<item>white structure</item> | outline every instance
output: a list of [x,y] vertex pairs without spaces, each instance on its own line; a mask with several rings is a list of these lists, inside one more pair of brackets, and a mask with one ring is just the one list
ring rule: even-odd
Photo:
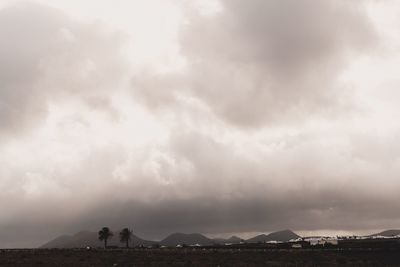
[[277,244],[284,243],[282,241],[278,241],[272,240],[273,241],[268,241],[265,243],[270,244]]

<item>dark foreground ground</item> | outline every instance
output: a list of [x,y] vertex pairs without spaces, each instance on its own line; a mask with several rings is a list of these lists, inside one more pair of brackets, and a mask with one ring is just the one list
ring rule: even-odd
[[364,266],[400,266],[400,250],[370,250],[366,249],[360,250],[251,250],[202,250],[182,249],[160,250],[77,250],[42,250],[38,249],[36,250],[0,250],[0,266],[20,266],[24,267],[43,266],[111,266],[158,266],[218,266],[222,267],[229,266]]

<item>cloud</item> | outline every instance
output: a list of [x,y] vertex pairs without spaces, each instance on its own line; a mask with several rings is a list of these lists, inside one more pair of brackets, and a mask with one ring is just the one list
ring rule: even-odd
[[174,106],[181,96],[195,97],[202,101],[212,109],[214,113],[227,122],[240,127],[257,127],[289,121],[301,120],[316,115],[331,115],[338,110],[350,108],[348,88],[337,79],[350,60],[370,51],[376,43],[377,38],[362,1],[301,1],[253,0],[251,1],[221,1],[222,10],[213,15],[203,15],[191,10],[188,14],[188,21],[180,33],[181,52],[187,63],[187,68],[177,74],[149,74],[134,79],[135,93],[147,102],[151,108],[169,105]]
[[0,69],[0,118],[1,122],[0,131],[1,135],[8,135],[19,134],[32,128],[43,122],[48,114],[49,104],[54,98],[71,99],[82,99],[86,104],[96,107],[100,101],[102,106],[106,108],[110,106],[109,93],[113,86],[118,88],[118,80],[123,72],[124,62],[120,54],[123,38],[117,34],[108,32],[99,25],[82,24],[71,20],[59,10],[41,5],[25,3],[0,9],[0,56],[2,63]]

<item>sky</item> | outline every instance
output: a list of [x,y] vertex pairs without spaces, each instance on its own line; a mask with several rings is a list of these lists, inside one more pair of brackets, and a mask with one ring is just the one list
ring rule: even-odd
[[400,227],[400,141],[399,107],[400,21],[400,2],[395,0],[166,0],[0,0],[0,247],[36,247],[61,234],[70,234],[83,230],[96,231],[105,225],[113,229],[132,227],[135,233],[143,238],[158,240],[173,232],[198,232],[214,236],[240,235],[244,237],[288,228],[305,235],[317,234],[366,233]]

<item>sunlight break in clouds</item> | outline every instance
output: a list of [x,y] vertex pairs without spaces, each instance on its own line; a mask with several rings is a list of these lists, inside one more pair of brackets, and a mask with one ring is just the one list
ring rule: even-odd
[[357,233],[399,226],[400,218],[394,211],[399,209],[398,185],[399,163],[398,86],[397,67],[400,62],[399,5],[396,1],[227,0],[191,1],[170,0],[67,1],[62,0],[0,1],[0,186],[1,190],[0,241],[2,247],[26,247],[37,246],[60,234],[91,230],[107,225],[114,229],[132,225],[139,237],[159,239],[172,232],[200,232],[212,235],[241,234],[272,231],[289,228],[305,233]]

